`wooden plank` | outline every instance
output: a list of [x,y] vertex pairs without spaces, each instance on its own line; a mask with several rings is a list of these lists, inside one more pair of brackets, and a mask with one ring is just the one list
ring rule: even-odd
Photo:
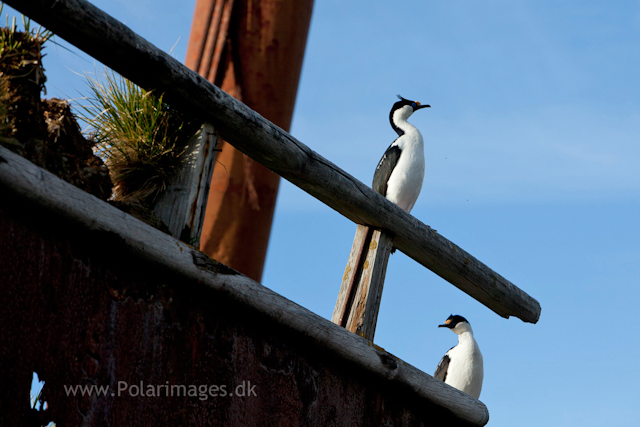
[[393,239],[388,233],[362,225],[358,225],[334,310],[331,321],[370,341],[374,339],[378,313],[380,306],[387,265],[393,245]]
[[289,134],[262,117],[136,34],[126,26],[84,0],[6,0],[8,4],[28,16],[137,84],[147,89],[155,89],[166,94],[165,99],[173,106],[215,125],[222,137],[243,152],[358,224],[365,224],[389,230],[395,237],[395,247],[488,307],[503,317],[515,316],[527,322],[537,323],[541,310],[539,303],[523,291],[460,248],[306,146]]
[[337,300],[332,317],[332,322],[345,328],[350,312],[349,307],[352,303],[355,291],[358,287],[360,274],[358,270],[363,264],[362,256],[365,252],[365,248],[371,239],[370,227],[362,225],[357,225],[357,228],[349,258],[346,266]]
[[454,418],[450,424],[463,423],[482,426],[490,420],[487,408],[483,403],[408,364],[395,356],[300,306],[241,274],[215,261],[188,245],[142,222],[51,174],[0,145],[0,202],[5,209],[27,209],[48,221],[61,220],[72,223],[80,235],[87,236],[87,242],[94,242],[98,247],[107,248],[110,256],[134,257],[147,266],[182,277],[185,286],[208,287],[220,297],[229,298],[258,312],[310,343],[312,347],[345,364],[349,364],[377,381],[383,381],[391,387],[400,387],[411,392],[418,399],[424,399],[450,412]]
[[196,134],[187,144],[181,167],[166,189],[158,198],[153,209],[169,228],[171,235],[195,247],[199,247],[200,239],[212,173],[216,157],[216,149],[218,142],[218,137],[212,125],[205,123]]
[[366,247],[366,257],[363,263],[360,278],[355,296],[351,306],[348,320],[346,324],[346,329],[368,340],[373,341],[377,322],[388,261],[393,245],[393,240],[391,236],[382,230],[374,229],[369,243]]

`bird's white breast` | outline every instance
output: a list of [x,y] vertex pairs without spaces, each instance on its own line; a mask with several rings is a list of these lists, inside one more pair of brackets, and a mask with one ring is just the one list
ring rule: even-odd
[[445,382],[450,385],[477,399],[479,398],[481,392],[483,379],[483,359],[479,348],[475,340],[471,334],[464,333],[460,337],[459,344],[447,352],[450,358],[449,365]]
[[407,122],[404,122],[401,128],[406,133],[398,138],[395,143],[402,151],[397,164],[390,176],[387,188],[387,198],[409,213],[416,202],[421,190],[423,182],[425,170],[424,147],[423,139],[418,129]]

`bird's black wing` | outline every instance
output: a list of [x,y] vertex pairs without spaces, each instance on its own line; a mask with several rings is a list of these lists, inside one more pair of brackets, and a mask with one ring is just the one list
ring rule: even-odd
[[434,376],[434,378],[438,379],[444,382],[446,379],[450,359],[447,353],[446,355],[442,358],[437,367]]
[[375,191],[386,197],[388,180],[390,176],[397,164],[402,151],[397,145],[392,144],[386,151],[379,162],[374,175],[372,188]]

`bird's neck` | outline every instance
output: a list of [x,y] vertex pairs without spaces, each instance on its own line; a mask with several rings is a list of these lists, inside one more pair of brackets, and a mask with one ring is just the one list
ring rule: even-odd
[[400,137],[406,134],[411,134],[416,132],[419,133],[418,129],[406,120],[407,119],[402,118],[394,117],[391,123],[393,128]]
[[475,341],[474,339],[473,332],[470,326],[469,325],[465,325],[466,327],[462,332],[458,334],[458,339],[460,344],[465,343],[471,343]]

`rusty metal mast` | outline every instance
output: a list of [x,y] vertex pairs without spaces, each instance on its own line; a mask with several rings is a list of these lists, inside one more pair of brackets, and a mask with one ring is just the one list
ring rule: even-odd
[[[314,0],[197,0],[185,64],[275,124],[288,131],[290,127]],[[222,143],[213,174],[202,234],[200,249],[215,259],[257,280],[261,279],[279,184],[279,176],[248,157],[227,143]]]

